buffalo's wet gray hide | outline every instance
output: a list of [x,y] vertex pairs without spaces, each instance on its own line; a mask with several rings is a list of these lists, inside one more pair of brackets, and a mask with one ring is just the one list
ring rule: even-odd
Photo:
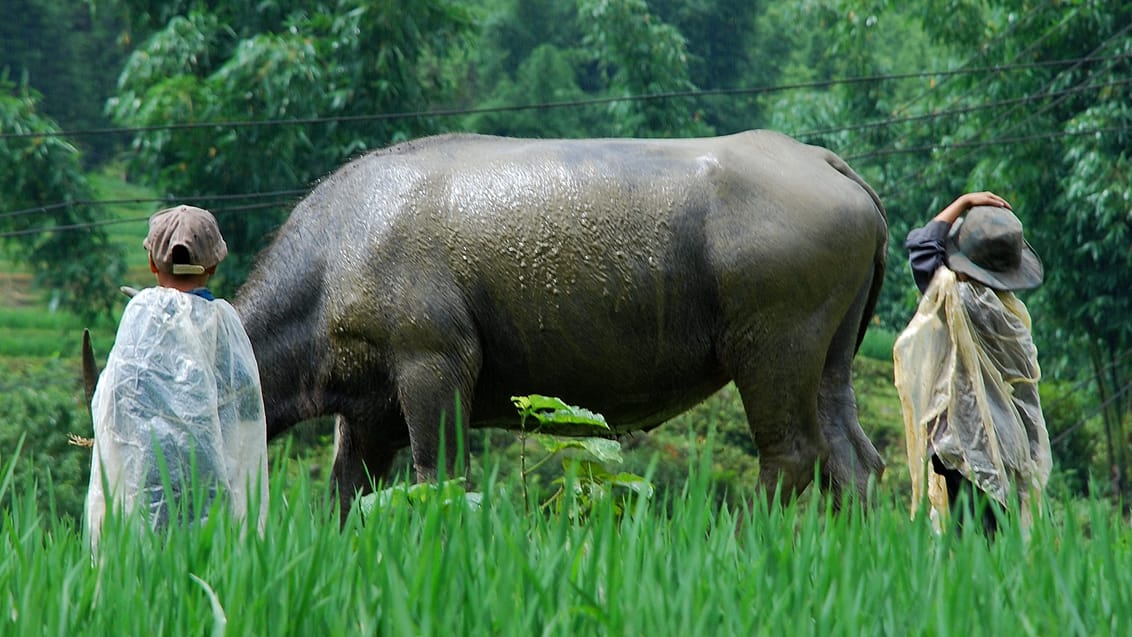
[[763,484],[771,488],[780,478],[787,494],[805,489],[821,460],[821,477],[834,489],[865,489],[869,476],[881,474],[884,463],[858,423],[849,365],[873,311],[883,276],[887,228],[884,210],[873,190],[834,154],[773,132],[755,131],[718,138],[655,140],[530,140],[461,135],[421,139],[359,157],[325,179],[296,208],[258,263],[236,301],[260,364],[270,435],[319,415],[338,415],[338,441],[333,476],[345,503],[368,486],[367,473],[384,474],[396,450],[410,444],[419,480],[436,477],[441,423],[447,423],[446,441],[455,441],[454,399],[459,396],[463,426],[518,427],[510,395],[548,394],[602,413],[617,431],[648,429],[695,405],[732,379],[737,384],[760,455]]

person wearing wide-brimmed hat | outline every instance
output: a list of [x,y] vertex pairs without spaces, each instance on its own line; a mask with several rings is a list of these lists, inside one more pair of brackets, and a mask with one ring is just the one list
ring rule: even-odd
[[205,520],[217,499],[239,519],[248,513],[249,493],[258,492],[260,526],[266,512],[266,425],[257,364],[248,338],[234,307],[211,293],[206,285],[228,252],[214,215],[203,209],[184,205],[160,211],[150,218],[149,231],[143,243],[158,285],[137,292],[126,305],[108,361],[98,380],[91,406],[94,423],[93,460],[85,512],[93,546],[97,546],[104,518],[111,512],[139,512],[154,530],[179,522],[189,524]]
[[1023,236],[1023,228],[1007,200],[989,191],[962,194],[923,227],[910,231],[905,244],[917,286],[923,293],[916,315],[898,339],[894,350],[896,383],[903,407],[915,512],[925,491],[936,517],[955,511],[961,497],[975,505],[977,489],[991,501],[982,511],[983,527],[992,533],[998,526],[997,514],[1011,499],[1017,499],[1027,525],[1050,473],[1051,461],[1048,436],[1036,388],[1040,375],[1027,308],[1012,292],[1040,286],[1044,275],[1041,260]]

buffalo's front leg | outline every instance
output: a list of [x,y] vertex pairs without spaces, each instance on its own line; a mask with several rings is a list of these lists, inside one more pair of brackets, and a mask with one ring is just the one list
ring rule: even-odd
[[434,481],[438,478],[441,452],[444,456],[444,478],[462,478],[468,467],[468,453],[465,443],[468,419],[470,414],[473,383],[464,357],[440,354],[420,355],[397,366],[397,382],[398,398],[408,426],[413,459],[418,481]]
[[365,419],[340,415],[335,420],[335,457],[331,475],[332,486],[336,491],[340,506],[340,519],[344,522],[355,498],[371,491],[374,483],[388,474],[397,451],[404,446],[403,435],[391,438],[388,434],[389,429],[403,430],[403,426],[391,421],[400,421],[399,415],[389,414],[381,422],[381,429]]

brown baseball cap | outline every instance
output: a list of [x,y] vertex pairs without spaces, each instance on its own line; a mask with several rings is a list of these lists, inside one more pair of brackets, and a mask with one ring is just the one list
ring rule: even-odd
[[947,257],[949,269],[966,274],[973,279],[994,289],[1008,291],[1035,288],[1043,282],[1044,270],[1040,258],[1023,237],[1023,228],[1021,222],[1009,209],[993,206],[976,206],[953,225],[947,244]]
[[[214,216],[206,210],[191,206],[181,205],[156,212],[149,220],[149,230],[143,245],[160,271],[179,275],[202,274],[222,261],[227,255],[227,247]],[[175,260],[174,252],[177,247],[183,248]]]

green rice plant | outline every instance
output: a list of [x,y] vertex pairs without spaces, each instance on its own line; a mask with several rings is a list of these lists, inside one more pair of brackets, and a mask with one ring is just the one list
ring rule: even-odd
[[[79,354],[83,324],[82,320],[70,313],[61,311],[53,312],[41,307],[21,307],[17,308],[0,308],[0,358],[40,358],[53,357],[76,358]],[[91,326],[96,348],[105,355],[112,345],[117,323],[108,318],[101,318]]]
[[358,509],[363,517],[370,516],[376,511],[393,507],[420,506],[429,505],[438,500],[442,506],[465,506],[478,507],[482,502],[482,494],[467,491],[465,479],[454,479],[436,483],[420,483],[410,484],[405,482],[359,497]]
[[[783,503],[773,497],[753,498],[740,507],[716,504],[709,453],[692,459],[683,489],[636,501],[619,516],[609,500],[596,501],[589,516],[574,517],[544,509],[526,513],[515,481],[499,482],[488,471],[479,508],[445,505],[441,498],[383,503],[364,516],[354,508],[340,526],[336,505],[307,479],[272,479],[266,528],[262,535],[222,515],[210,515],[206,523],[154,533],[130,517],[108,519],[95,559],[79,526],[56,521],[36,504],[49,495],[12,473],[14,456],[0,455],[0,490],[11,501],[0,513],[0,635],[324,635],[776,635],[1128,635],[1132,624],[1132,533],[1119,511],[1100,499],[1051,504],[1025,538],[1015,523],[1008,523],[992,542],[979,532],[936,535],[926,517],[910,520],[905,505],[882,501],[868,509],[851,500],[839,510],[823,495]],[[272,476],[305,474],[280,462],[271,468]]]
[[[68,434],[90,435],[91,428],[90,419],[82,404],[82,393],[77,371],[60,359],[32,360],[9,367],[0,379],[0,459],[6,451],[19,447],[22,451],[10,466],[17,484],[38,484],[40,490],[52,496],[39,501],[42,514],[79,519],[90,466],[90,451],[69,443]],[[8,506],[16,490],[0,496],[0,507]]]
[[[17,358],[78,357],[83,326],[81,320],[73,314],[61,311],[53,312],[41,307],[1,307],[0,312],[0,358]],[[96,343],[107,352],[113,340],[115,326],[107,320],[99,320],[96,329]]]

